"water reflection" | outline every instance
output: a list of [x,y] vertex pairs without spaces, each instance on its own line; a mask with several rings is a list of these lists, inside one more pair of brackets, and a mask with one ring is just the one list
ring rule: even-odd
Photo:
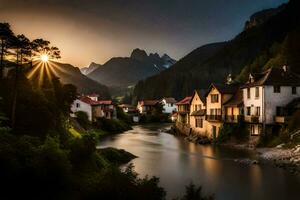
[[182,138],[175,137],[169,134],[163,133],[157,130],[165,128],[170,125],[148,125],[144,126],[135,126],[133,130],[129,131],[124,134],[112,136],[102,141],[99,145],[101,147],[109,146],[124,149],[138,156],[138,158],[132,161],[136,171],[142,176],[147,175],[154,175],[160,177],[162,186],[165,187],[168,193],[168,198],[170,199],[183,193],[185,185],[192,181],[203,186],[205,192],[215,193],[217,199],[234,199],[253,200],[270,199],[274,200],[285,199],[296,199],[300,194],[300,177],[288,173],[280,169],[269,166],[264,166],[254,165],[252,166],[244,165],[234,161],[235,159],[252,157],[254,156],[251,152],[243,151],[238,151],[233,149],[207,145],[197,145],[186,141]]

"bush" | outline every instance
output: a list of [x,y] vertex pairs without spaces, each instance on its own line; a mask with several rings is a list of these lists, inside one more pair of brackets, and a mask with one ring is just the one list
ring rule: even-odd
[[131,129],[131,126],[125,122],[122,121],[117,119],[110,119],[102,118],[98,118],[96,124],[95,124],[97,128],[102,130],[105,131],[112,133],[120,133]]
[[75,113],[77,118],[77,122],[79,123],[82,128],[87,129],[88,129],[90,122],[88,118],[88,117],[87,113],[82,111],[79,111]]
[[203,195],[202,191],[202,187],[200,186],[198,187],[196,186],[192,183],[190,183],[187,187],[186,185],[186,190],[184,196],[181,198],[173,199],[176,200],[211,200],[215,199],[213,195],[209,195],[207,196]]

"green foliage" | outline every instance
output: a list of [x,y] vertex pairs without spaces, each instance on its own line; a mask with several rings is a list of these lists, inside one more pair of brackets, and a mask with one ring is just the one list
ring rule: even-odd
[[220,143],[228,141],[233,133],[234,133],[236,129],[236,125],[230,124],[226,124],[225,122],[221,128],[218,136],[216,140]]
[[116,119],[110,119],[102,118],[98,118],[96,123],[95,125],[97,128],[110,133],[120,133],[131,129],[131,125],[123,121]]
[[296,111],[298,112],[295,112],[291,118],[288,123],[288,130],[291,132],[297,130],[299,130],[300,128],[300,111]]
[[75,113],[76,115],[77,122],[81,125],[80,126],[84,128],[85,129],[87,129],[89,127],[90,123],[90,121],[89,121],[87,113],[82,111],[79,111]]
[[192,183],[190,183],[190,184],[186,186],[186,190],[184,196],[181,198],[173,199],[176,200],[211,200],[215,199],[213,195],[209,195],[207,196],[203,195],[202,191],[202,187],[200,186],[198,187],[196,186]]
[[110,148],[100,149],[99,148],[98,153],[111,163],[118,165],[127,163],[133,159],[137,157],[134,155],[121,149],[121,150],[109,147]]
[[123,111],[123,109],[117,106],[116,108],[117,116],[118,119],[126,123],[127,124],[132,124],[132,121],[131,116],[130,116]]

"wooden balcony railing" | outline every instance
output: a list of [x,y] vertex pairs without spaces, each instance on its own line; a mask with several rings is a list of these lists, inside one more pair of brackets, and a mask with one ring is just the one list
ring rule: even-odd
[[277,123],[284,124],[288,122],[290,118],[289,116],[275,116],[274,119],[275,123]]
[[251,116],[247,115],[248,116],[245,116],[244,120],[245,118],[245,122],[252,123],[260,123],[261,122],[260,117],[261,116],[249,115]]
[[206,115],[207,122],[208,121],[222,121],[222,115]]
[[237,123],[241,120],[242,116],[240,115],[225,115],[225,122],[230,123]]

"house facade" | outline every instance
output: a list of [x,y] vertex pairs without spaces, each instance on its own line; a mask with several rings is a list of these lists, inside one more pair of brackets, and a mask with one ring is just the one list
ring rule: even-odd
[[223,107],[224,112],[223,121],[226,123],[238,123],[242,120],[244,115],[243,100],[243,91],[239,89],[237,91],[228,102],[224,103]]
[[244,112],[245,122],[249,123],[249,128],[251,136],[257,136],[271,132],[274,127],[277,123],[283,123],[282,118],[284,114],[283,110],[289,103],[295,99],[300,97],[300,77],[289,70],[285,66],[282,68],[272,68],[260,74],[250,74],[248,82],[242,87],[243,91],[244,108]]
[[127,113],[131,113],[136,112],[136,108],[133,106],[129,104],[122,104],[118,106],[123,110],[123,112]]
[[159,100],[141,100],[143,101],[138,101],[137,108],[138,112],[141,114],[147,114],[149,112],[154,108],[157,103],[159,103]]
[[219,134],[224,121],[225,113],[224,107],[223,105],[229,101],[235,94],[238,90],[238,86],[234,84],[227,85],[215,84],[211,84],[206,95],[206,120],[208,121],[207,132],[209,137],[213,139],[217,138]]
[[184,124],[185,124],[189,125],[190,121],[190,102],[192,98],[192,96],[187,96],[189,97],[186,97],[177,103],[176,102],[177,110],[177,122]]
[[75,100],[71,106],[71,111],[74,113],[81,111],[86,113],[88,116],[89,121],[94,121],[98,118],[104,117],[108,119],[112,119],[116,118],[116,110],[114,105],[111,100],[99,101],[97,96],[97,101],[95,100],[96,98],[91,98],[87,96],[82,96]]
[[160,102],[163,106],[163,113],[171,114],[177,111],[177,109],[176,105],[177,101],[172,97],[168,97],[170,98],[162,98]]
[[206,113],[205,98],[201,91],[196,90],[194,93],[194,94],[191,99],[190,108],[190,114],[189,112],[190,118],[190,123],[189,123],[193,133],[202,136],[207,136],[207,122],[205,118],[206,117]]

